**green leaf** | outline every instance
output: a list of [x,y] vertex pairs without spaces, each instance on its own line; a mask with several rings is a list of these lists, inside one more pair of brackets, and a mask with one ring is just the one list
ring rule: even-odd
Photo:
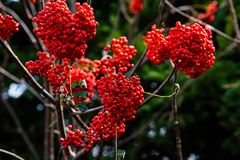
[[82,98],[86,98],[88,96],[88,92],[86,91],[82,91],[78,92],[75,92],[74,91],[73,96],[81,97]]

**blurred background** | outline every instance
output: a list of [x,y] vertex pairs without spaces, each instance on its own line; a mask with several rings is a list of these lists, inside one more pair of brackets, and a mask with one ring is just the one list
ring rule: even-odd
[[[240,78],[240,45],[232,42],[213,32],[213,38],[216,49],[215,55],[216,61],[213,68],[209,69],[198,78],[192,79],[179,72],[177,81],[182,88],[177,99],[183,151],[184,160],[240,160]],[[0,107],[0,118],[1,122],[0,133],[0,148],[11,151],[27,159],[36,159],[29,150],[23,138],[22,129],[24,129],[40,159],[44,159],[44,134],[45,108],[39,100],[27,90],[25,85],[13,81],[0,73],[0,92],[1,96]],[[126,133],[119,140],[119,150],[125,154],[125,160],[171,160],[175,159],[175,137],[172,122],[170,98],[156,98],[139,109],[134,120],[127,122]],[[99,23],[97,30],[97,36],[89,42],[89,46],[86,56],[92,59],[100,59],[102,55],[102,50],[112,37],[127,36],[131,44],[134,44],[138,51],[133,63],[144,53],[146,46],[143,41],[142,37],[156,21],[159,11],[158,7],[160,2],[159,0],[144,0],[143,5],[143,9],[137,14],[132,14],[129,9],[129,0],[106,0],[102,1],[96,0],[92,0],[92,7],[94,8],[96,19]],[[170,64],[168,61],[160,65],[154,65],[152,62],[148,61],[135,73],[141,77],[141,82],[146,92],[153,92],[169,73],[171,69]],[[228,35],[237,38],[235,33],[232,16],[227,1],[223,0],[218,0],[217,10],[212,21],[208,23]],[[30,60],[35,60],[37,51],[29,40],[25,33],[22,29],[12,37],[9,42],[15,52],[23,62]],[[202,13],[205,13],[207,6],[213,1],[207,0],[175,0],[169,1],[180,10],[196,18]],[[96,145],[83,159],[101,159],[105,160],[114,158],[114,141],[110,142],[102,142]],[[193,22],[170,9],[165,3],[162,12],[161,24],[165,27],[165,32],[168,33],[169,28],[174,27],[177,20],[184,24],[192,24]],[[21,80],[22,74],[13,60],[9,57],[0,45],[0,66]],[[1,0],[1,9],[3,4],[16,12],[23,20],[27,25],[31,24],[18,0]],[[170,81],[160,94],[165,95],[172,93],[173,86]],[[236,15],[239,23],[240,17],[240,0],[233,0],[236,11]],[[55,154],[58,155],[60,146],[59,145],[57,136],[55,136]],[[12,159],[0,153],[0,159]],[[16,122],[20,122],[21,129]],[[94,117],[91,113],[88,117]],[[17,120],[12,118],[17,116]]]

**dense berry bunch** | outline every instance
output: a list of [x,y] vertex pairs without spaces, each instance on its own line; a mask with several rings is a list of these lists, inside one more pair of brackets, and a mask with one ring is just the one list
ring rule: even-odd
[[104,49],[104,50],[109,52],[112,53],[112,57],[104,57],[101,61],[101,66],[103,66],[99,69],[104,73],[107,72],[110,70],[112,70],[112,67],[116,67],[116,69],[125,68],[125,69],[121,71],[127,71],[126,67],[127,68],[129,68],[133,67],[133,63],[132,65],[130,62],[133,58],[136,55],[137,51],[133,45],[127,45],[128,43],[128,41],[126,37],[123,36],[118,39],[112,39],[111,44],[112,45],[107,45]]
[[166,59],[171,59],[177,69],[181,71],[188,75],[192,78],[196,78],[198,76],[208,68],[210,68],[213,66],[215,59],[213,53],[215,50],[212,39],[212,34],[210,29],[206,27],[204,30],[200,25],[196,23],[191,26],[187,27],[179,22],[176,23],[176,28],[171,28],[169,33],[166,38],[162,35],[163,29],[157,29],[153,24],[152,31],[148,32],[144,39],[147,44],[147,48],[148,50],[146,54],[148,58],[156,64],[162,63]]
[[73,131],[70,129],[72,129],[72,125],[68,125],[67,137],[65,138],[60,138],[60,142],[61,142],[64,148],[66,148],[70,145],[73,145],[77,147],[82,147],[84,146],[83,139],[85,134],[81,130],[77,129]]
[[[125,122],[129,120],[133,119],[136,112],[136,108],[142,104],[144,100],[143,94],[144,92],[142,87],[140,84],[140,79],[135,76],[131,78],[127,78],[120,72],[116,74],[115,73],[111,73],[101,78],[97,82],[98,91],[101,98],[104,106],[105,112],[100,112],[93,118],[89,128],[85,135],[86,142],[85,151],[89,151],[93,144],[101,140],[109,140],[115,138],[117,132],[117,136],[122,135],[125,131]],[[61,139],[61,141],[65,149],[69,144],[74,144],[79,141],[73,138],[69,138]],[[83,143],[82,141],[82,137],[80,137],[79,142]],[[70,137],[74,134],[70,131]],[[84,144],[78,144],[78,146],[82,146]]]
[[85,151],[89,151],[94,143],[99,141],[102,140],[109,141],[107,140],[114,139],[116,136],[116,131],[118,137],[124,133],[125,131],[125,124],[121,122],[114,121],[114,119],[115,115],[107,111],[103,112],[99,112],[92,120],[90,127],[86,133],[87,139],[87,144],[85,150]]
[[84,56],[85,51],[87,47],[86,41],[90,40],[94,36],[96,35],[96,28],[98,24],[95,20],[93,13],[93,9],[86,3],[81,4],[77,3],[75,5],[78,10],[76,13],[72,14],[64,0],[58,0],[55,2],[52,0],[46,3],[46,7],[42,11],[38,13],[37,17],[33,18],[33,21],[37,23],[38,27],[34,31],[39,38],[42,39],[49,53],[53,54],[57,59],[67,58],[73,60],[76,58],[80,58]]
[[116,73],[112,73],[107,76],[102,77],[101,79],[97,81],[97,86],[99,95],[101,98],[106,111],[108,111],[114,115],[115,115],[114,120],[112,121],[123,122],[133,119],[136,111],[136,108],[140,106],[143,103],[144,99],[143,95],[144,91],[141,85],[140,86],[140,81],[138,77],[135,76],[130,79],[125,77],[122,73],[118,72],[120,73],[114,74]]
[[143,0],[130,0],[129,9],[129,10],[132,14],[136,14],[140,12],[143,8]]
[[152,29],[151,31],[147,32],[147,35],[143,37],[144,41],[147,43],[147,47],[148,51],[147,51],[146,55],[153,63],[158,64],[162,63],[165,59],[169,58],[168,50],[167,46],[167,42],[163,34],[164,30],[165,29],[158,29],[157,30],[156,25],[153,25],[151,29]]
[[212,40],[212,34],[210,29],[209,28],[205,28],[205,30],[203,27],[196,23],[191,26],[187,27],[185,25],[181,25],[179,21],[176,24],[176,28],[171,28],[169,33],[167,37],[168,44],[170,55],[170,57],[176,68],[177,69],[181,71],[185,71],[183,72],[188,75],[192,78],[194,78],[198,76],[208,68],[210,68],[213,66],[215,59],[213,53],[215,50]]
[[29,61],[25,63],[26,66],[30,72],[31,73],[35,75],[39,75],[41,77],[46,77],[48,81],[52,88],[52,91],[55,92],[62,92],[60,89],[61,85],[62,87],[66,78],[64,74],[65,69],[68,68],[68,61],[65,59],[64,58],[62,64],[55,64],[56,58],[53,56],[49,57],[45,52],[38,52],[37,55],[39,58],[38,60],[34,61]]
[[2,40],[6,40],[13,35],[13,33],[17,32],[19,29],[19,24],[15,21],[14,20],[12,16],[7,15],[4,17],[0,12],[0,37]]
[[215,18],[215,13],[216,13],[218,9],[217,7],[218,3],[217,1],[214,1],[208,5],[206,9],[206,12],[205,13],[201,13],[198,15],[198,19],[199,19],[207,23],[211,23]]

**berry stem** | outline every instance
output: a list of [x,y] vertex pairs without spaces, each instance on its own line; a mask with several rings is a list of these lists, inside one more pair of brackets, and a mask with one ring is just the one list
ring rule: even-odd
[[[175,133],[176,143],[177,155],[177,159],[179,160],[183,160],[181,138],[180,129],[179,122],[177,116],[177,97],[175,93],[172,97],[172,111],[173,121],[173,125]],[[174,91],[176,91],[176,87],[177,85],[176,81],[177,77],[177,72],[175,72],[173,78],[174,87]]]
[[[176,67],[175,69],[174,67],[170,73],[162,83],[153,93],[154,94],[158,94],[162,89],[168,81],[169,81],[176,71]],[[145,104],[152,100],[154,97],[152,94],[151,96],[147,97],[143,103],[139,108],[143,106]]]
[[170,98],[175,95],[175,94],[179,92],[180,88],[179,90],[179,86],[177,83],[176,86],[175,90],[172,94],[164,96],[158,95],[153,93],[147,92],[143,92],[146,94],[160,98]]

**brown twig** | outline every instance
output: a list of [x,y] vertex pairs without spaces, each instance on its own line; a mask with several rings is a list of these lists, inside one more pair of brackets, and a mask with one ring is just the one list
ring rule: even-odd
[[140,57],[139,59],[131,70],[126,74],[128,78],[129,77],[133,76],[133,75],[140,66],[143,65],[142,63],[144,59],[146,56],[146,52],[144,52]]
[[14,82],[18,82],[17,83],[26,85],[28,90],[34,95],[44,104],[45,102],[39,94],[35,89],[30,86],[32,85],[30,85],[26,82],[23,80],[21,80],[15,76],[10,73],[6,70],[4,68],[0,67],[0,73],[6,77],[14,81]]
[[[173,122],[175,134],[176,141],[177,157],[178,160],[183,160],[182,149],[182,145],[180,131],[179,122],[177,116],[177,96],[175,93],[172,98],[172,110]],[[175,79],[173,80],[174,86],[174,92],[176,89],[176,84],[177,72],[175,72],[173,78]]]
[[89,113],[100,110],[104,108],[104,106],[100,106],[98,107],[92,108],[85,111],[74,111],[73,109],[73,114],[84,114]]
[[38,50],[40,48],[37,42],[37,40],[34,36],[31,31],[22,19],[11,9],[6,6],[0,1],[0,8],[10,15],[18,22],[25,32],[30,40],[34,45]]
[[204,22],[189,15],[183,12],[177,8],[172,5],[168,0],[164,0],[164,1],[172,10],[185,17],[189,19],[194,22],[196,22],[211,29],[214,32],[218,34],[224,38],[233,42],[240,44],[240,40],[232,37],[219,30],[212,26]]
[[34,87],[38,92],[43,94],[51,103],[55,103],[56,102],[55,100],[50,93],[43,88],[43,86],[42,86],[38,83],[27,69],[23,64],[12,50],[8,43],[6,42],[8,41],[4,41],[2,40],[0,41],[3,47],[11,57],[15,60],[17,64],[20,68],[21,70],[30,81]]
[[2,149],[0,149],[0,152],[4,153],[13,157],[20,160],[25,160],[23,158],[16,154],[12,152]]
[[[154,94],[158,94],[163,88],[168,81],[169,81],[176,71],[176,70],[174,67],[170,73],[166,78],[160,85],[153,93]],[[149,95],[151,96],[147,97],[143,103],[139,108],[143,106],[145,104],[152,100],[154,97],[153,95]]]
[[157,27],[160,27],[160,23],[162,18],[162,13],[164,5],[164,0],[160,0],[160,2],[158,8],[158,14],[156,22]]
[[238,20],[234,6],[234,5],[232,0],[229,0],[227,1],[230,9],[231,14],[233,19],[231,20],[233,20],[233,24],[236,35],[236,38],[239,39],[240,39],[240,32],[239,27]]
[[9,113],[15,124],[17,128],[17,130],[22,137],[28,148],[32,154],[35,159],[40,159],[36,149],[35,148],[31,141],[26,133],[26,132],[23,128],[21,122],[16,113],[13,109],[13,108],[7,100],[8,99],[5,99],[2,95],[1,100]]

